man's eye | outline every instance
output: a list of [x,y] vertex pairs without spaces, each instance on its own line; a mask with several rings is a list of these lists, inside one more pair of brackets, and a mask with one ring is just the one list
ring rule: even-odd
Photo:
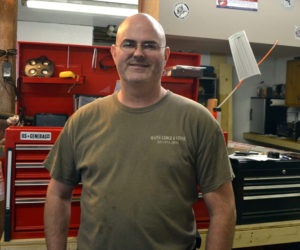
[[124,48],[135,48],[136,47],[135,43],[131,42],[123,42],[121,46]]
[[154,43],[145,43],[141,46],[143,46],[143,49],[150,50],[157,50],[158,49],[158,45]]

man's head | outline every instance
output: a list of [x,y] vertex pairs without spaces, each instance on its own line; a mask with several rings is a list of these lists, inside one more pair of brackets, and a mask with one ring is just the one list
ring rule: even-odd
[[129,17],[122,22],[118,30],[116,40],[116,45],[112,45],[111,52],[122,82],[124,85],[133,84],[145,84],[160,85],[160,79],[165,65],[170,53],[169,49],[166,45],[166,40],[164,31],[161,25],[152,17],[146,14],[136,14],[136,15]]

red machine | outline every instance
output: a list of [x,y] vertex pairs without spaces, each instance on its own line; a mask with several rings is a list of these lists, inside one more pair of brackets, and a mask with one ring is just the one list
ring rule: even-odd
[[[48,171],[43,167],[42,163],[61,131],[62,127],[44,127],[34,126],[36,116],[40,114],[73,115],[76,96],[82,95],[89,96],[105,96],[113,93],[118,79],[118,75],[110,53],[110,47],[39,43],[23,42],[18,42],[18,95],[17,111],[26,126],[20,127],[9,127],[6,131],[6,153],[4,173],[6,177],[5,242],[14,239],[44,237],[43,230],[43,210],[47,186],[50,178]],[[197,78],[185,78],[163,77],[162,82],[164,87],[176,93],[197,101],[199,84]],[[54,64],[54,74],[50,77],[30,77],[25,75],[24,69],[29,59],[46,56]],[[80,221],[80,198],[81,188],[79,184],[75,189],[73,194],[72,211],[69,234],[71,236],[76,236]],[[172,52],[167,66],[184,65],[200,66],[200,54]],[[201,197],[194,207],[198,229],[208,227],[209,218],[207,210]],[[80,77],[76,79],[70,78],[59,78],[59,72],[68,70]]]

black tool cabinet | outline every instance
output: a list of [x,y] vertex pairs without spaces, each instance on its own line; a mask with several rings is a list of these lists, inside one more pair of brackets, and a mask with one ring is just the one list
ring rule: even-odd
[[237,224],[250,224],[255,223],[279,221],[300,219],[300,160],[281,160],[275,161],[271,160],[265,161],[258,161],[243,159],[231,159],[233,170],[235,174],[235,178],[233,181],[233,185],[235,194],[237,213]]

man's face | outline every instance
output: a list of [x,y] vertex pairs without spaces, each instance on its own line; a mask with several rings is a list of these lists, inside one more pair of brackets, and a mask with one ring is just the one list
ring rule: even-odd
[[116,44],[117,45],[112,47],[112,54],[121,79],[125,83],[129,84],[136,83],[147,83],[154,84],[159,82],[167,59],[169,55],[169,48],[165,48],[164,42],[161,36],[147,20],[142,19],[137,22],[125,24],[118,33]]

